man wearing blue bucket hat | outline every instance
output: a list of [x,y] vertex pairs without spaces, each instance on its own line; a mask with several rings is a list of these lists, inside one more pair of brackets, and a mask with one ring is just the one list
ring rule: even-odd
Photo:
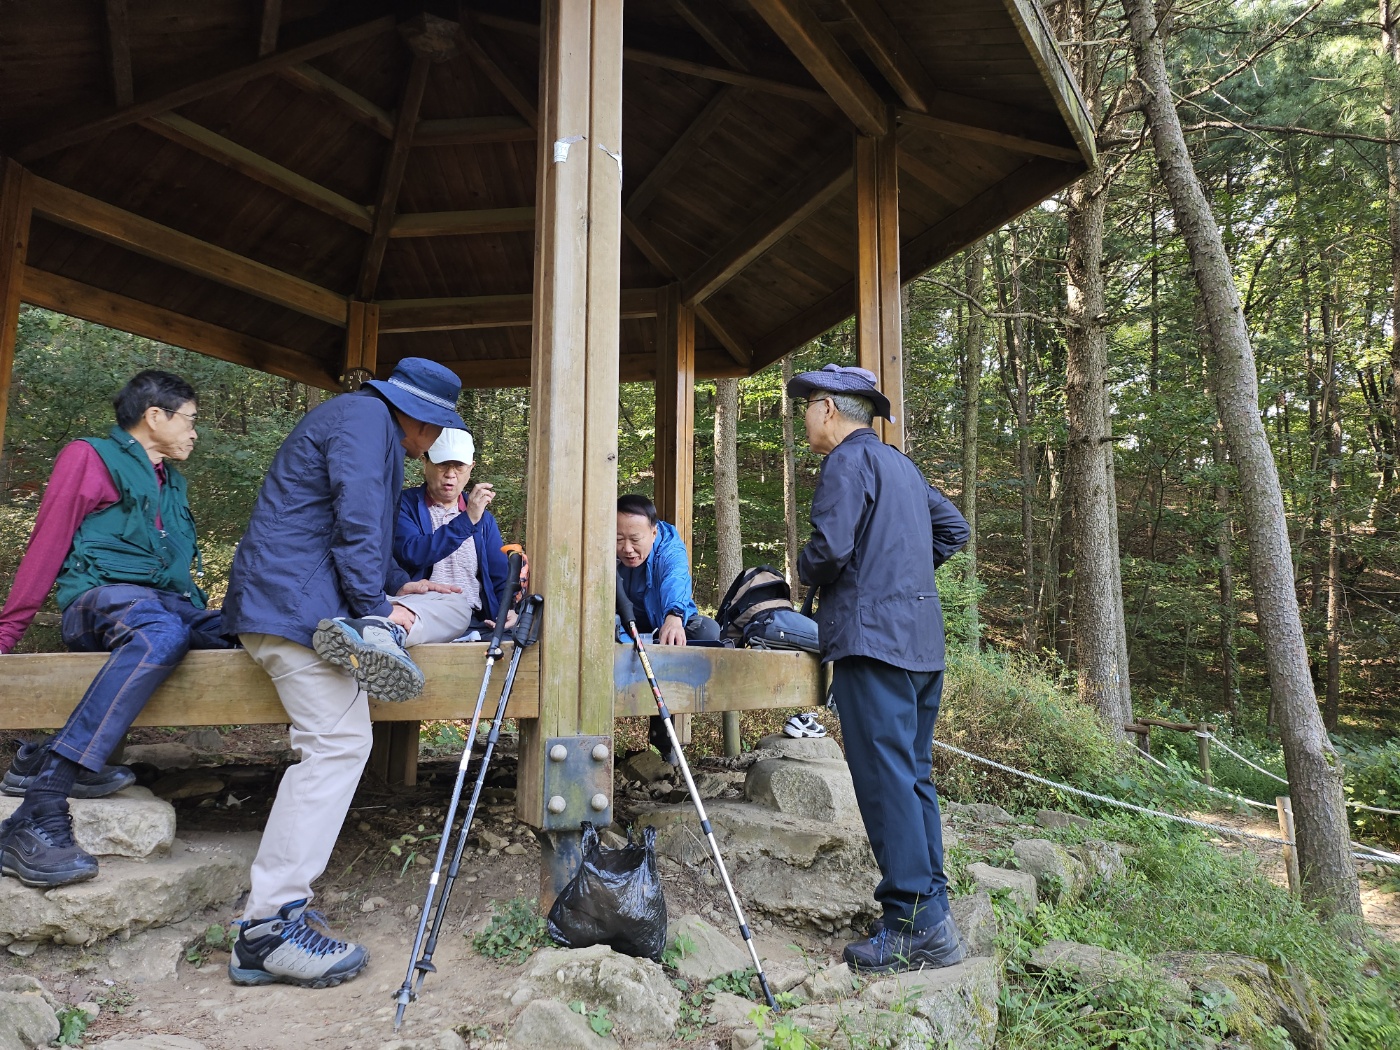
[[801,581],[820,588],[818,619],[822,662],[832,664],[832,688],[857,801],[882,878],[874,893],[883,913],[868,937],[845,947],[846,964],[860,972],[889,972],[955,964],[966,955],[948,905],[937,792],[931,780],[931,750],[945,667],[944,625],[933,571],[966,543],[970,529],[961,515],[901,451],[881,441],[871,426],[874,416],[892,419],[889,399],[875,387],[876,377],[866,369],[828,364],[822,370],[801,373],[789,381],[786,393],[799,400],[810,448],[825,457],[811,507],[812,536],[797,561]]
[[312,883],[325,869],[367,760],[372,740],[368,699],[407,700],[422,689],[422,675],[403,647],[413,642],[414,612],[389,598],[453,589],[426,581],[411,582],[392,554],[394,522],[406,455],[422,456],[444,428],[464,428],[455,408],[461,383],[450,369],[427,359],[401,359],[387,380],[371,380],[355,393],[333,398],[305,415],[274,456],[234,560],[224,610],[225,624],[272,679],[291,722],[291,744],[301,757],[283,776],[251,871],[251,889],[228,969],[234,983],[253,985],[281,982],[319,988],[337,985],[361,972],[369,957],[363,946],[336,939],[318,928],[320,917],[309,910]]

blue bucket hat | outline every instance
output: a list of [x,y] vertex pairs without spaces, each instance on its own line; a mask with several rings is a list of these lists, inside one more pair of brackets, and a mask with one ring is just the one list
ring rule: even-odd
[[460,381],[456,374],[442,364],[427,359],[410,357],[399,360],[388,380],[369,380],[365,385],[373,387],[394,406],[410,418],[430,425],[465,430],[465,425],[456,411],[457,400],[461,390]]
[[863,367],[841,366],[829,363],[820,370],[800,373],[788,381],[786,389],[788,395],[794,397],[808,397],[813,393],[844,394],[861,397],[872,402],[875,415],[892,421],[890,398],[876,389],[876,375]]

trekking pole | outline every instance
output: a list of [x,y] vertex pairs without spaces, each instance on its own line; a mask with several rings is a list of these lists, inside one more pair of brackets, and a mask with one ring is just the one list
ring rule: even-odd
[[399,1005],[396,1013],[395,1030],[400,1026],[405,1006],[414,998],[411,988],[411,983],[441,873],[452,826],[460,800],[477,724],[483,707],[494,665],[503,655],[500,645],[510,601],[519,582],[523,561],[523,552],[515,550],[508,555],[508,581],[494,631],[488,644],[485,669],[472,720],[472,736],[467,740],[461,760],[438,849],[434,870],[430,879],[425,903],[416,934],[410,958],[410,966],[403,985],[395,997]]
[[755,967],[762,991],[768,1006],[774,1011],[778,1009],[741,906],[726,869],[710,823],[673,725],[670,713],[642,642],[636,623],[633,605],[619,579],[616,596],[617,611],[630,636],[657,705],[659,713],[669,738],[673,754],[679,759],[679,766],[709,845],[716,866],[739,924],[741,933]]

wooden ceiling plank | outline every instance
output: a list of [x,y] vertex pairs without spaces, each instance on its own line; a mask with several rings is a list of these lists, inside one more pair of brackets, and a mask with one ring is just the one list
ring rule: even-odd
[[[62,149],[79,144],[152,116],[166,112],[216,93],[238,87],[252,80],[392,30],[395,24],[393,16],[383,16],[319,38],[251,63],[238,65],[211,76],[204,76],[180,87],[160,93],[148,100],[122,107],[95,119],[86,120],[60,131],[22,145],[13,151],[14,157],[22,163],[28,163]],[[45,122],[44,127],[60,125],[64,122],[56,117]],[[200,73],[207,70],[209,61],[200,63]]]
[[671,0],[671,5],[688,25],[709,44],[712,49],[733,68],[747,73],[753,66],[752,54],[743,28],[722,5],[709,0],[703,3],[698,0]]
[[357,297],[368,300],[374,297],[395,216],[397,203],[432,61],[428,56],[416,54],[411,63],[397,113],[394,135],[385,161],[375,208],[373,229],[363,258],[357,286]]
[[130,47],[130,24],[128,0],[105,0],[105,24],[108,49],[109,69],[112,80],[114,103],[119,107],[131,105],[134,100],[134,78]]
[[840,0],[851,19],[862,48],[904,104],[911,110],[927,112],[936,90],[927,71],[889,19],[878,0]]
[[861,133],[876,136],[886,133],[889,122],[885,104],[804,0],[749,0],[750,4],[761,16]]
[[621,220],[622,233],[666,279],[674,280],[677,276],[676,271],[656,245],[649,225],[640,220],[635,220],[624,211]]
[[307,315],[343,327],[347,318],[346,298],[317,285],[42,178],[32,178],[34,212],[67,227]]
[[413,148],[486,144],[494,143],[534,141],[536,134],[535,129],[519,116],[485,116],[476,117],[424,120],[420,121],[413,137]]
[[282,0],[262,0],[260,6],[261,10],[258,55],[262,57],[267,57],[276,51],[282,16]]
[[[445,331],[530,326],[533,313],[533,294],[524,294],[392,300],[380,300],[380,334],[399,334],[429,331]],[[656,317],[658,289],[654,288],[623,289],[620,293],[620,317],[627,320]]]
[[325,389],[337,389],[336,381],[324,364],[308,354],[130,298],[31,267],[25,267],[21,295],[24,302],[98,324]]
[[744,95],[740,89],[726,86],[720,89],[631,194],[625,206],[627,213],[635,218],[644,213],[655,198],[690,162],[695,152],[715,130],[725,122]]
[[390,232],[390,238],[405,238],[529,232],[533,232],[535,220],[535,207],[523,207],[400,214],[395,217]]
[[746,367],[752,359],[752,349],[725,324],[718,319],[706,304],[700,303],[694,307],[695,314],[726,351],[735,364]]
[[851,184],[852,174],[852,156],[850,146],[845,146],[831,154],[802,177],[800,181],[769,207],[755,217],[712,257],[681,283],[682,300],[689,304],[702,302],[712,295],[785,236]]
[[394,120],[390,113],[315,67],[302,63],[279,68],[278,75],[301,90],[326,102],[345,116],[371,129],[384,138],[393,138]]
[[270,187],[364,232],[372,230],[373,220],[369,209],[191,121],[173,112],[142,121],[141,126]]
[[933,132],[964,140],[981,142],[1018,152],[1073,163],[1082,163],[1083,159],[1078,147],[1047,141],[1041,138],[1016,132],[1009,132],[945,117],[936,112],[928,114],[901,109],[897,114],[899,122],[909,127]]
[[530,127],[538,126],[539,117],[536,103],[519,84],[512,70],[507,69],[481,41],[487,39],[476,24],[463,25],[460,43],[470,59]]

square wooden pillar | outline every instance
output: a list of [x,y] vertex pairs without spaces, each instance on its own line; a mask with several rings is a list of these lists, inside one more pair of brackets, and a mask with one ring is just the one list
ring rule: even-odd
[[[539,658],[540,718],[522,721],[517,806],[520,819],[538,828],[554,829],[543,851],[543,904],[559,889],[571,835],[575,850],[579,821],[608,822],[611,812],[617,443],[620,320],[622,0],[545,0],[542,6],[531,403],[527,535],[533,590],[545,596]],[[608,808],[595,812],[586,791],[565,791],[558,797],[568,805],[554,813],[545,792],[548,740],[585,736],[608,737],[609,754],[603,763],[582,767],[604,787]]]
[[896,135],[893,131],[880,137],[856,136],[854,165],[857,207],[857,343],[859,364],[876,375],[879,388],[890,399],[894,421],[875,420],[875,428],[885,442],[904,449],[903,377]]
[[0,451],[3,447],[5,423],[17,338],[18,321],[31,215],[27,173],[18,163],[0,157]]
[[352,299],[348,304],[344,362],[340,377],[342,388],[351,391],[358,389],[365,381],[375,378],[377,367],[377,345],[380,309],[378,304]]
[[[656,417],[654,462],[655,502],[660,517],[675,526],[684,542],[693,567],[693,524],[695,377],[695,309],[682,301],[679,284],[672,284],[659,291],[657,305],[657,362],[655,386]],[[691,726],[688,714],[675,714],[672,719],[682,744],[690,742]]]

